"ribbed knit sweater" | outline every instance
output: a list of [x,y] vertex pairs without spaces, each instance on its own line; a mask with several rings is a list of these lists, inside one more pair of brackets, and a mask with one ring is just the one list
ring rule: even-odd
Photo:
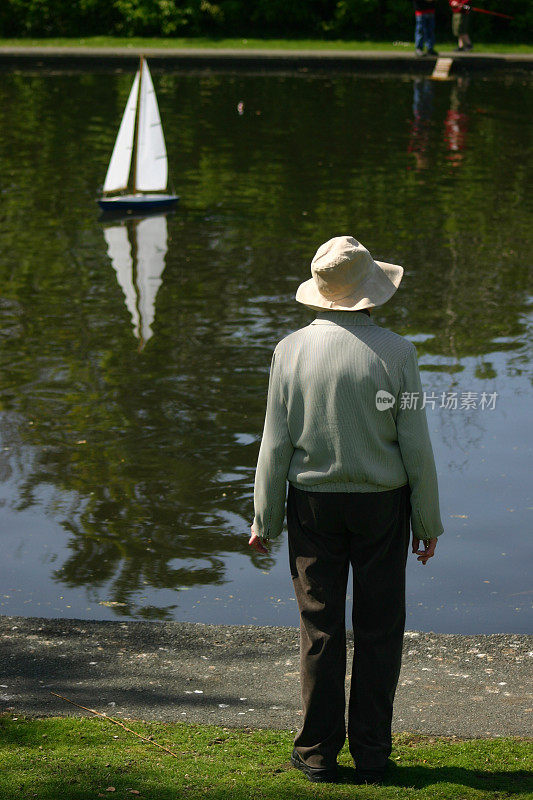
[[[280,535],[284,523],[287,480],[300,490],[319,492],[380,492],[410,484],[412,532],[419,539],[437,537],[444,531],[440,516],[436,470],[428,428],[415,346],[407,339],[378,325],[363,312],[324,311],[309,325],[287,336],[275,347],[271,366],[264,427],[256,471],[254,493],[255,516],[253,525],[255,533],[263,539],[274,539]],[[384,407],[375,400],[380,389],[392,396]],[[417,397],[416,408],[409,408],[404,394]]]

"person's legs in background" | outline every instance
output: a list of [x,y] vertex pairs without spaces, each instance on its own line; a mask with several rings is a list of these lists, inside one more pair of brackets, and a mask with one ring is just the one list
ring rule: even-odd
[[469,29],[469,19],[468,15],[459,13],[452,13],[452,30],[453,34],[458,40],[458,44],[457,51],[462,52],[473,49],[472,43],[470,39],[468,31]]
[[424,54],[424,38],[423,19],[423,15],[415,15],[415,50],[416,54],[420,56]]
[[435,14],[427,14],[422,17],[423,21],[423,34],[428,55],[437,55],[434,45],[435,45]]
[[346,739],[345,714],[346,632],[345,627],[346,590],[349,567],[349,542],[343,521],[341,498],[338,494],[300,491],[289,485],[287,509],[289,556],[292,579],[300,611],[300,666],[303,718],[302,725],[295,738],[294,745],[299,757],[311,768],[334,768],[337,756]]
[[400,672],[405,621],[405,571],[410,531],[410,511],[409,490],[407,486],[392,491],[358,495],[351,519],[351,558],[354,584],[353,601],[354,652],[349,705],[348,737],[350,750],[358,771],[378,776],[386,768],[391,750],[391,726],[394,696]]
[[417,14],[415,17],[415,52],[417,56],[424,56],[424,44],[427,49],[427,54],[432,55],[438,55],[434,49],[435,41],[435,14]]

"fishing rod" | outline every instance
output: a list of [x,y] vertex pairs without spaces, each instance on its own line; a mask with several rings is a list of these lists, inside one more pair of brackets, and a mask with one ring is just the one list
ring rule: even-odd
[[463,3],[460,7],[468,11],[474,11],[507,19],[514,19],[514,17],[509,15],[498,12],[493,11],[471,6]]

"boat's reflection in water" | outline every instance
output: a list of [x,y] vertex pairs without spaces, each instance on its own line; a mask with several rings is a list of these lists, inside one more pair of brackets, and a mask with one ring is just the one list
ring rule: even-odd
[[168,236],[166,215],[154,215],[141,218],[115,219],[104,227],[104,235],[107,245],[107,251],[124,296],[126,305],[131,317],[134,335],[139,341],[139,350],[142,350],[153,334],[152,325],[154,321],[156,297],[161,284],[164,270]]

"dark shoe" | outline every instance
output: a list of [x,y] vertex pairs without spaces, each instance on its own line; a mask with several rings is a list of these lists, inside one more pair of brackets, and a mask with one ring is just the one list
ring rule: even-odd
[[417,48],[416,47],[415,52],[416,57],[423,57],[424,55],[424,51],[421,49]]
[[432,48],[430,49],[428,49],[426,54],[430,56],[438,57],[439,53],[435,50]]
[[457,46],[454,50],[454,52],[465,52],[466,48]]
[[306,764],[301,758],[294,747],[290,760],[292,765],[303,772],[311,782],[327,782],[336,783],[338,780],[337,766],[335,763],[334,767],[313,767]]
[[384,771],[361,771],[356,768],[354,780],[353,782],[356,784],[380,784],[383,780],[385,776]]
[[377,768],[358,768],[354,759],[355,773],[355,783],[360,784],[380,784],[387,776],[387,774],[396,769],[397,764],[389,758],[383,765]]
[[464,48],[465,51],[469,51],[473,50],[473,45],[471,44],[469,45],[465,45]]

